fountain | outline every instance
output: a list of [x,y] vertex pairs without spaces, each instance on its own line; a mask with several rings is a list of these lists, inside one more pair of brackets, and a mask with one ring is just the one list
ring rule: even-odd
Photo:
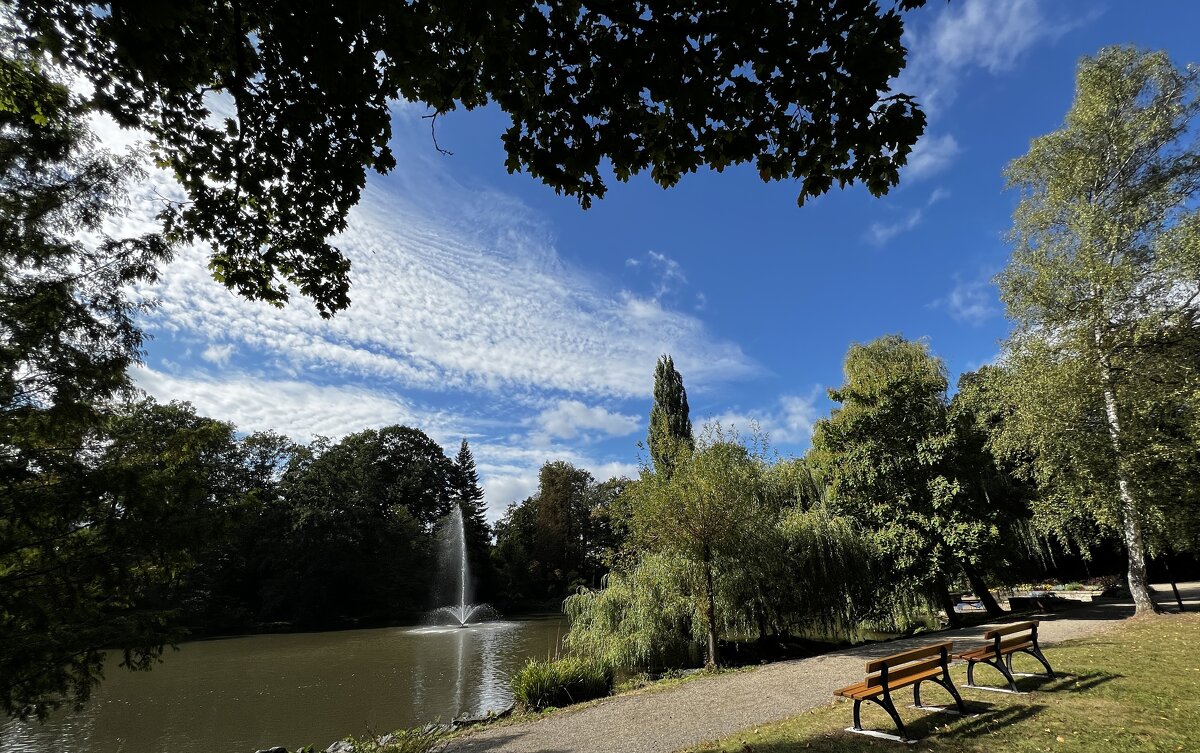
[[434,609],[430,614],[431,620],[440,624],[450,624],[462,628],[473,622],[480,622],[495,619],[499,615],[489,604],[471,604],[471,586],[462,506],[456,504],[443,522],[440,535],[440,554],[441,574],[440,581],[442,586],[457,586],[451,591],[444,587],[439,594],[440,599],[447,597],[458,602]]

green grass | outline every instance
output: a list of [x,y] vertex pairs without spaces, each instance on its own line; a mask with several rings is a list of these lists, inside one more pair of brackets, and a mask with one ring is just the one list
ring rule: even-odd
[[391,734],[380,737],[370,734],[363,738],[351,737],[345,739],[350,745],[350,753],[437,753],[445,748],[447,737],[445,733],[433,727],[396,730]]
[[[908,708],[912,697],[907,687],[894,696],[910,736],[920,740],[913,746],[843,732],[852,722],[852,702],[842,700],[775,724],[748,729],[724,739],[690,749],[691,753],[795,753],[881,751],[987,752],[1024,753],[1055,751],[1132,753],[1142,751],[1193,753],[1200,750],[1200,614],[1185,614],[1130,620],[1116,630],[1096,637],[1050,646],[1044,651],[1056,671],[1074,675],[1058,679],[1018,678],[1018,686],[1029,695],[1008,695],[965,688],[965,666],[952,667],[952,674],[971,715],[964,718]],[[863,703],[863,726],[894,734],[890,719],[875,704]],[[948,693],[928,682],[922,686],[922,702],[933,705],[950,703]],[[977,682],[1000,685],[1000,674],[979,664],[975,675]],[[1020,654],[1014,663],[1017,671],[1036,671],[1036,661]]]

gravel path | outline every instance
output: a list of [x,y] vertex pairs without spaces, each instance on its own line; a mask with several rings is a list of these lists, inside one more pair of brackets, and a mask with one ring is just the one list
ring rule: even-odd
[[[708,740],[723,737],[754,725],[776,721],[831,702],[833,690],[862,679],[864,661],[944,638],[968,643],[977,641],[985,628],[981,626],[847,649],[815,657],[765,665],[752,670],[698,679],[670,689],[619,696],[574,710],[566,710],[538,720],[496,728],[485,728],[454,741],[449,751],[456,753],[667,753]],[[1106,602],[1062,613],[1040,615],[1039,637],[1045,645],[1107,631],[1134,612],[1131,602]],[[1200,582],[1180,585],[1186,603],[1200,604]],[[1169,586],[1157,587],[1159,599],[1166,607],[1174,608]]]

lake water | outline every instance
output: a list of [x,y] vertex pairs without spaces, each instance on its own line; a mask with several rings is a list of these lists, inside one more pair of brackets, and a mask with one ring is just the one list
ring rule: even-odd
[[88,706],[80,713],[58,714],[45,724],[10,722],[0,727],[0,753],[246,753],[280,744],[292,749],[309,743],[322,747],[349,734],[379,733],[509,706],[508,678],[527,658],[552,656],[567,625],[561,617],[493,622],[462,628],[391,628],[302,634],[250,636],[185,643],[151,671],[132,673],[112,665]]

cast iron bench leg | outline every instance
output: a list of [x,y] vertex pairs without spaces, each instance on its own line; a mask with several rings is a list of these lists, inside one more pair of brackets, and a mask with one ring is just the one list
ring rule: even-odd
[[1035,646],[1031,649],[1027,650],[1027,652],[1039,661],[1045,668],[1049,677],[1054,679],[1056,676],[1054,671],[1042,653],[1039,647]]
[[968,685],[974,686],[973,671],[977,662],[992,666],[1003,674],[1012,692],[1019,692],[1013,676],[1005,664],[1003,659],[997,660],[968,660]]
[[890,694],[885,693],[882,697],[873,697],[869,699],[877,704],[887,712],[895,724],[901,738],[907,740],[908,736],[903,723],[890,697]]
[[[948,692],[954,700],[957,709],[962,715],[966,713],[965,706],[959,694],[950,680],[934,677],[929,680],[937,684]],[[914,705],[919,708],[923,707],[920,696],[920,685],[924,680],[914,684]]]
[[[1053,670],[1039,648],[1022,649],[1021,652],[1026,653],[1038,660],[1046,670],[1046,676],[1050,678],[1055,678],[1056,676]],[[1013,673],[1013,657],[1016,652],[1012,652],[1006,656],[1006,663],[1010,674]]]
[[885,695],[882,700],[878,697],[872,697],[865,699],[856,699],[854,703],[854,730],[862,730],[860,711],[862,700],[868,700],[874,702],[886,711],[893,721],[897,728],[901,738],[907,740],[908,736],[902,721],[896,709],[889,696]]

